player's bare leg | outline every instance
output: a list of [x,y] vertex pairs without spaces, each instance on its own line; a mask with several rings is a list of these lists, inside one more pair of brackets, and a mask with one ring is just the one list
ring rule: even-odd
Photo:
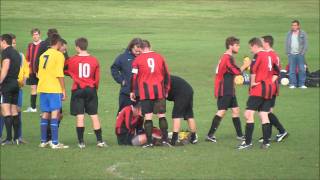
[[210,129],[205,140],[207,141],[214,142],[214,143],[217,142],[216,137],[215,138],[214,134],[216,131],[220,123],[226,112],[226,110],[218,110],[218,111],[214,117],[212,121]]
[[238,141],[239,140],[244,140],[244,139],[241,126],[240,115],[240,109],[239,107],[236,107],[231,109],[232,111],[232,118],[234,126],[236,131]]

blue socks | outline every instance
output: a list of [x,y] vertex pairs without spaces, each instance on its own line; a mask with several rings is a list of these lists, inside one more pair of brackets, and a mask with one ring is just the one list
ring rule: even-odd
[[54,145],[58,144],[58,127],[59,129],[58,125],[58,121],[60,120],[56,119],[51,119],[51,125],[50,123],[51,129],[52,138],[52,142]]
[[41,118],[40,126],[41,132],[41,143],[43,143],[47,142],[47,131],[48,121],[47,119],[43,119]]

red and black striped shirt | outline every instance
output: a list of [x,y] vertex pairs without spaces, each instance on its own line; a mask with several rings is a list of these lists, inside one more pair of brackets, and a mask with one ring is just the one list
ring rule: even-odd
[[41,43],[36,44],[32,43],[29,43],[27,48],[26,59],[28,61],[30,70],[30,74],[32,73],[36,73],[37,68],[36,65],[37,67],[36,61],[39,49]]

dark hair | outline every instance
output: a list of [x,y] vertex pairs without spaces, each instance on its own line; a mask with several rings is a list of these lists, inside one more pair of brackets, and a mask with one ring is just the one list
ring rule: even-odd
[[63,44],[67,44],[67,41],[66,40],[62,38],[61,41]]
[[290,23],[294,24],[292,23],[298,23],[296,24],[300,25],[300,22],[297,20],[294,20]]
[[38,32],[39,35],[40,33],[40,29],[36,28],[32,28],[34,29],[31,29],[31,35],[33,35],[33,33]]
[[233,36],[229,37],[228,37],[225,42],[226,49],[229,49],[230,44],[232,46],[235,44],[239,44],[240,43],[240,39],[237,38]]
[[142,43],[142,39],[140,38],[135,38],[133,39],[129,42],[129,43],[127,47],[128,50],[131,50],[134,46],[141,47]]
[[272,36],[271,35],[267,35],[262,37],[264,42],[268,43],[272,48],[274,41],[274,40]]
[[251,39],[250,39],[248,43],[252,46],[255,45],[259,46],[257,47],[262,47],[262,42],[260,38],[255,37]]
[[58,34],[57,28],[56,30],[55,28],[52,28],[48,29],[47,35],[49,37],[47,38],[51,38],[53,34]]
[[1,37],[1,41],[5,41],[8,45],[12,45],[12,36],[9,34],[2,34]]
[[59,34],[55,33],[56,34],[52,34],[50,40],[50,44],[51,46],[55,45],[59,42],[61,42],[61,36]]
[[88,44],[88,40],[86,38],[82,37],[77,39],[76,38],[75,43],[76,47],[78,47],[82,50],[87,50]]
[[12,38],[13,39],[11,40],[16,39],[16,35],[12,33],[9,33],[9,34]]
[[142,43],[141,49],[142,47],[142,49],[149,48],[151,47],[150,42],[147,40],[143,40]]

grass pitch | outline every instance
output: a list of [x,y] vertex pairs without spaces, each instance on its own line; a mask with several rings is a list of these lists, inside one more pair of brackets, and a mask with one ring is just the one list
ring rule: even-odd
[[[298,89],[292,90],[285,87],[281,88],[281,96],[277,99],[276,113],[290,134],[284,143],[272,143],[271,148],[266,151],[260,149],[257,140],[261,135],[260,124],[257,117],[254,135],[254,148],[247,151],[239,151],[235,149],[237,143],[230,113],[225,117],[217,133],[218,143],[214,144],[204,142],[204,138],[210,126],[211,120],[216,110],[216,101],[213,96],[213,85],[212,76],[220,55],[224,52],[224,41],[227,36],[234,35],[241,39],[240,53],[236,57],[240,65],[243,55],[250,55],[247,43],[251,37],[272,34],[275,39],[275,48],[281,57],[283,66],[287,65],[287,58],[284,52],[284,43],[286,34],[293,19],[299,19],[304,30],[308,33],[309,47],[306,59],[312,72],[319,69],[319,1],[314,0],[274,1],[116,1],[61,1],[57,0],[41,1],[1,0],[1,33],[11,32],[16,34],[19,51],[25,52],[27,45],[31,40],[29,33],[32,27],[41,28],[44,40],[47,28],[56,27],[69,44],[69,54],[74,55],[74,40],[81,36],[89,38],[89,51],[100,60],[102,77],[99,92],[99,112],[103,127],[103,137],[111,147],[99,150],[95,146],[95,137],[92,133],[89,119],[86,123],[85,139],[88,147],[84,150],[78,150],[74,118],[69,115],[70,90],[69,98],[64,104],[64,117],[60,130],[60,142],[70,145],[70,149],[58,151],[38,148],[40,134],[39,115],[34,113],[23,113],[23,137],[30,142],[26,145],[1,147],[1,179],[319,179],[319,89],[310,88],[305,90]],[[174,148],[155,148],[151,150],[134,147],[121,147],[117,145],[114,133],[115,117],[117,109],[119,85],[114,82],[110,74],[110,66],[117,55],[123,51],[127,44],[134,37],[141,37],[150,41],[154,49],[165,56],[171,73],[185,78],[193,87],[195,92],[194,107],[200,144]],[[244,110],[247,97],[247,87],[241,85],[237,90],[238,101],[241,109]],[[24,110],[29,104],[29,86],[24,88]],[[168,117],[170,117],[172,104],[168,103]],[[67,87],[70,89],[71,80],[67,78]],[[182,126],[186,129],[186,122]],[[241,119],[244,126],[243,115]]]

